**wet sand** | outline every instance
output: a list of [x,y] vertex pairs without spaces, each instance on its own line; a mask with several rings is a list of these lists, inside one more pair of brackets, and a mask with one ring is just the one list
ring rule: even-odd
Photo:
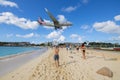
[[[54,50],[50,49],[46,52],[37,58],[29,62],[17,69],[2,77],[0,77],[0,80],[119,80],[120,72],[120,54],[116,54],[113,52],[110,53],[106,51],[105,51],[87,50],[86,55],[86,60],[83,59],[81,51],[78,52],[74,50],[72,53],[70,51],[66,51],[66,49],[62,48],[61,47],[59,55],[60,57],[60,67],[56,68],[55,63],[54,65],[53,54],[54,56],[53,51]],[[107,67],[113,72],[113,76],[112,78],[98,74],[95,72],[99,69],[103,67]]]

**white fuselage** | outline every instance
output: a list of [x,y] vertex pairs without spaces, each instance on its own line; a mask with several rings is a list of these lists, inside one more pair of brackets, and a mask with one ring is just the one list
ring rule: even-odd
[[52,22],[46,22],[46,23],[42,25],[47,26],[52,26],[59,27],[66,26],[70,26],[73,25],[69,22],[60,23],[56,25]]

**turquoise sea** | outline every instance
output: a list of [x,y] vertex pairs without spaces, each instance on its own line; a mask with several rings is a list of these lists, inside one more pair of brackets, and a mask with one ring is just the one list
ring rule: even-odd
[[0,46],[0,57],[12,55],[17,54],[21,54],[25,52],[30,51],[41,49],[40,47],[5,47],[7,46],[3,47],[5,46]]

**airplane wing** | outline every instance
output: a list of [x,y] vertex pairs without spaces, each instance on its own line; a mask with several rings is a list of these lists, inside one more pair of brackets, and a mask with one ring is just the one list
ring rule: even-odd
[[55,25],[58,25],[59,23],[55,17],[45,8],[45,10],[49,16],[52,20]]

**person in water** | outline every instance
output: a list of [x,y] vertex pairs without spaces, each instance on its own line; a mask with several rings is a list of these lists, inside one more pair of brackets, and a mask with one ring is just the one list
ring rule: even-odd
[[56,67],[59,67],[59,47],[57,46],[55,46],[54,54],[54,58]]
[[86,48],[84,44],[84,42],[81,46],[82,56],[83,54],[83,59],[87,59],[86,58],[85,52]]

